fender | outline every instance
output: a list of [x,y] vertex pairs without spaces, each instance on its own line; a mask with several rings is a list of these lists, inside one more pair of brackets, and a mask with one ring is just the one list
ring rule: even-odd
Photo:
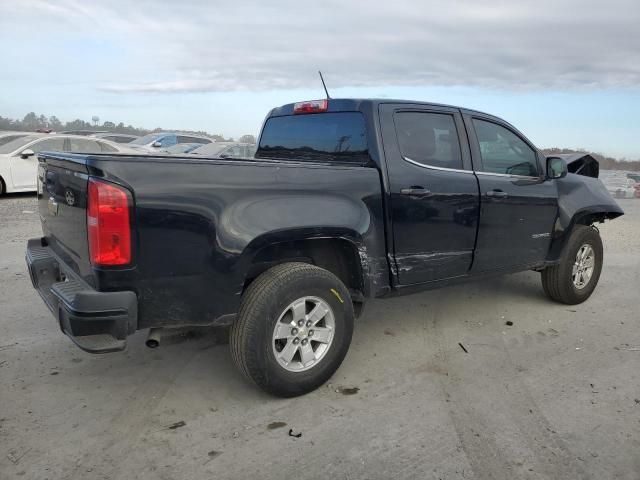
[[607,219],[614,219],[624,214],[624,212],[608,192],[599,179],[593,177],[570,173],[565,177],[557,180],[558,198],[558,213],[552,234],[552,239],[546,262],[553,263],[558,261],[565,245],[576,224],[589,225],[596,222],[603,222]]
[[237,249],[241,246],[236,271],[241,272],[243,284],[250,272],[252,262],[267,248],[296,242],[326,239],[335,239],[347,242],[357,254],[358,272],[352,272],[358,276],[365,296],[378,296],[380,290],[388,289],[389,271],[384,244],[380,244],[384,236],[382,220],[375,218],[375,213],[367,202],[335,192],[283,192],[282,193],[262,194],[243,198],[222,211],[217,231],[217,244],[229,252],[231,244]]

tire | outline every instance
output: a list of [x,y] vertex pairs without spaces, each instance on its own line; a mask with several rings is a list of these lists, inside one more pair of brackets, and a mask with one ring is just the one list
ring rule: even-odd
[[0,177],[0,196],[2,196],[6,193],[6,189],[4,181],[2,177]]
[[[306,263],[285,263],[272,268],[255,279],[244,293],[238,315],[230,330],[230,347],[233,360],[243,374],[266,392],[281,397],[294,397],[310,392],[325,383],[340,366],[348,350],[352,338],[354,319],[353,305],[348,290],[338,278],[327,270]],[[315,326],[315,338],[309,315],[317,305],[319,312],[328,311]],[[314,359],[304,363],[302,346],[304,341],[305,352],[315,349]],[[287,338],[276,339],[277,332],[284,332]],[[287,354],[296,348],[295,352],[287,365]],[[298,328],[297,323],[301,317],[306,323]],[[328,345],[319,341],[321,333]],[[307,314],[303,317],[299,316],[303,312]],[[311,358],[307,352],[306,359]]]
[[[602,242],[598,231],[590,226],[576,225],[561,256],[559,264],[547,268],[541,272],[542,284],[545,292],[552,300],[571,305],[582,303],[590,297],[597,285],[602,268],[603,258],[603,251]],[[578,280],[574,281],[574,267],[578,262],[577,256],[579,251],[583,253],[588,250],[581,250],[585,246],[590,247],[593,253],[593,269],[587,281],[583,280],[587,277],[583,275],[582,279],[577,275]],[[580,287],[581,280],[585,283]]]

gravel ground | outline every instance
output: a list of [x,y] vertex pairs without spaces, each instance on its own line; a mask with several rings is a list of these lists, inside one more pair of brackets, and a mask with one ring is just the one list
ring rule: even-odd
[[144,332],[134,335],[124,353],[95,356],[80,351],[60,331],[30,284],[23,257],[26,240],[41,233],[32,195],[0,198],[0,479],[194,479],[207,478],[386,479],[393,478],[450,479],[640,479],[640,320],[638,302],[640,287],[640,200],[620,201],[627,215],[600,227],[605,245],[605,264],[598,288],[588,302],[572,307],[551,303],[542,292],[538,274],[532,272],[371,303],[357,325],[351,351],[330,384],[305,397],[287,400],[271,398],[244,381],[232,364],[223,332],[208,329],[171,337],[156,351],[144,347]]

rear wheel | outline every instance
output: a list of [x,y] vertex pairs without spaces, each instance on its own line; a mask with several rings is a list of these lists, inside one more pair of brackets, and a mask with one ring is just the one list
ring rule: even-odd
[[6,189],[4,181],[2,177],[0,177],[0,196],[4,195],[6,193]]
[[553,300],[568,304],[576,304],[584,302],[593,292],[598,282],[602,267],[603,257],[603,250],[601,238],[597,230],[591,226],[578,225],[574,229],[563,253],[559,264],[542,270],[542,282],[545,293]]
[[269,393],[284,397],[291,397],[310,392],[326,382],[337,369],[346,355],[352,337],[354,316],[353,307],[348,290],[336,276],[325,270],[305,263],[286,263],[275,267],[262,274],[252,283],[244,294],[238,317],[231,329],[230,344],[233,360],[245,376]]

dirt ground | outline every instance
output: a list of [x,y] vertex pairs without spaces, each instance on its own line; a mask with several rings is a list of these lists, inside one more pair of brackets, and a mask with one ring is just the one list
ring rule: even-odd
[[57,479],[355,479],[640,479],[640,200],[620,201],[627,215],[600,227],[605,245],[605,263],[599,286],[589,301],[574,307],[551,303],[543,294],[538,273],[528,272],[487,281],[370,303],[357,325],[351,350],[331,383],[304,397],[286,400],[269,397],[245,381],[232,365],[224,331],[203,330],[168,338],[158,350],[146,349],[143,331],[132,337],[126,352],[96,356],[81,352],[60,332],[51,315],[31,286],[23,258],[27,238],[39,236],[40,228],[32,194],[0,198],[0,479]]

